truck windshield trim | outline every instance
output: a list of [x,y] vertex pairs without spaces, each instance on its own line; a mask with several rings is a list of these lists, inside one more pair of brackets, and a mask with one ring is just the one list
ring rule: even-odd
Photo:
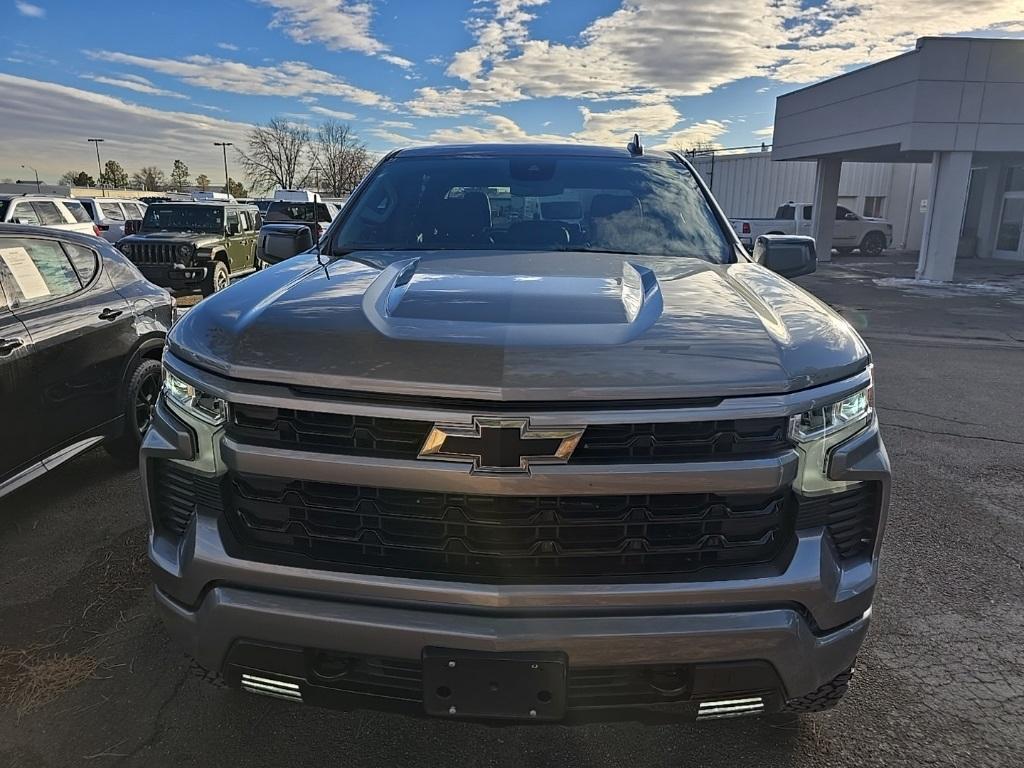
[[531,251],[570,251],[703,259],[717,264],[734,261],[732,246],[698,181],[686,166],[676,160],[512,154],[508,155],[397,157],[381,165],[343,212],[344,217],[333,238],[332,253],[339,254],[356,250]]

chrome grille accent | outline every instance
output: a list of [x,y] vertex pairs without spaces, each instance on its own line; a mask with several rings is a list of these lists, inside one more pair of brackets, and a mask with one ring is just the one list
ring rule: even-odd
[[705,720],[720,719],[759,714],[763,713],[765,708],[763,698],[757,695],[756,697],[751,697],[701,702],[698,708],[697,720]]
[[252,693],[302,703],[301,691],[298,683],[275,679],[243,673],[241,677],[241,685],[243,690]]

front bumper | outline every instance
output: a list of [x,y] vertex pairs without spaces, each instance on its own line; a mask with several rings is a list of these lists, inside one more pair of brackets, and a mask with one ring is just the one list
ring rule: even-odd
[[[318,654],[380,660],[414,670],[426,648],[439,647],[475,652],[565,654],[570,676],[594,670],[645,670],[672,666],[692,682],[672,703],[692,712],[701,698],[763,694],[767,711],[824,685],[851,666],[866,633],[878,570],[879,547],[860,557],[842,560],[823,527],[797,531],[785,566],[780,572],[674,582],[485,584],[318,570],[246,560],[230,556],[218,518],[197,514],[179,538],[153,529],[149,550],[158,608],[170,632],[203,667],[223,673],[230,683],[241,684],[243,674],[289,681],[307,702],[376,708],[397,698],[413,709],[421,706],[415,695],[355,695],[319,678],[308,660]],[[356,473],[369,482],[419,488],[432,481],[456,488],[470,476],[432,466],[427,477],[416,461],[376,467],[344,457],[255,449],[216,438],[213,473],[231,469],[344,482],[346,473]],[[882,492],[877,542],[884,531],[889,482],[888,460],[876,426],[872,426],[834,450],[829,475],[835,480],[876,482]],[[195,431],[162,401],[142,449],[142,470],[146,481],[153,460],[193,461],[211,449],[197,445]],[[791,483],[793,470],[785,457],[778,462],[714,476],[681,468],[658,479],[664,492],[699,490],[707,483],[749,484],[749,490]],[[533,477],[496,480],[486,493],[524,493],[518,482],[548,487],[600,484],[601,477],[566,474],[547,466]],[[642,478],[610,473],[612,483],[640,483]],[[768,684],[758,665],[767,665],[771,680]],[[649,699],[636,704],[650,710]]]
[[209,272],[208,268],[204,266],[191,266],[185,267],[181,265],[166,266],[162,265],[136,265],[148,281],[165,288],[176,294],[192,293],[201,290]]

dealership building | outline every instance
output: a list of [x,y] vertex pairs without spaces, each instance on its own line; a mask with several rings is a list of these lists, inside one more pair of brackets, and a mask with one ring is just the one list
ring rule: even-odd
[[1024,260],[1024,40],[977,38],[922,38],[911,52],[784,95],[777,100],[772,152],[700,158],[699,167],[730,217],[772,215],[778,204],[791,200],[814,203],[813,229],[821,259],[830,253],[834,215],[818,216],[819,211],[833,212],[841,204],[860,214],[885,216],[892,222],[894,247],[919,251],[918,276],[924,279],[951,281],[957,259],[970,257]]

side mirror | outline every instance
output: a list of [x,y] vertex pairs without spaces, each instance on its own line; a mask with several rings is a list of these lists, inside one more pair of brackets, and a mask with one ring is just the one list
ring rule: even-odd
[[301,224],[268,224],[261,227],[257,243],[257,258],[266,265],[273,265],[313,248],[312,234],[308,226]]
[[127,236],[137,234],[141,229],[142,219],[127,219],[124,223],[124,234]]
[[847,220],[855,221],[859,219],[859,217],[854,213],[850,212],[844,215],[844,219]]
[[234,236],[239,234],[240,228],[239,224],[235,223],[232,223],[227,225],[227,234],[230,236]]
[[770,270],[785,277],[790,278],[812,273],[816,270],[816,257],[815,242],[813,238],[805,236],[777,235],[762,235],[756,239],[752,253],[753,260]]

